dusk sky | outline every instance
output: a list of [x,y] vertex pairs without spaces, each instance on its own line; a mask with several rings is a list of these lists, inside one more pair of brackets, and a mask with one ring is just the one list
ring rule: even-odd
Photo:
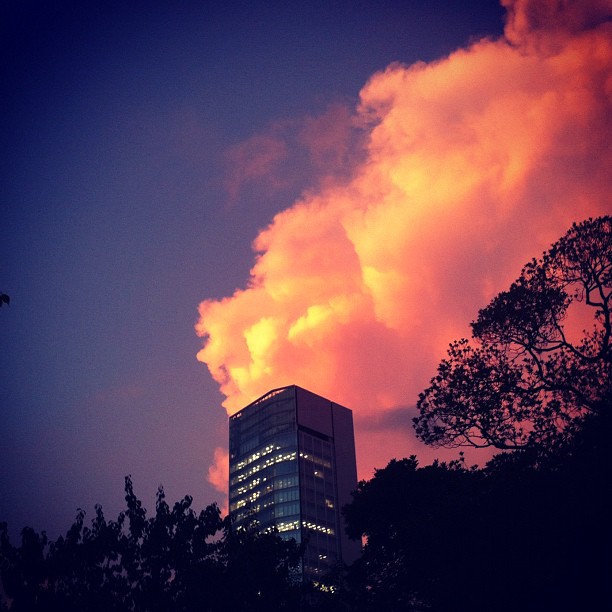
[[11,296],[11,306],[0,308],[0,521],[7,520],[13,535],[26,524],[55,537],[68,528],[80,506],[92,516],[95,502],[113,519],[123,504],[123,479],[128,473],[149,512],[159,483],[172,502],[189,493],[197,510],[214,501],[225,504],[227,416],[272,388],[295,383],[354,409],[359,477],[368,478],[392,458],[418,454],[424,464],[440,454],[415,440],[411,424],[418,393],[427,385],[450,340],[466,335],[478,310],[517,276],[524,262],[540,254],[575,221],[612,211],[612,0],[582,0],[563,10],[550,0],[479,0],[251,2],[47,2],[10,0],[0,4],[2,184],[0,208],[0,291]]

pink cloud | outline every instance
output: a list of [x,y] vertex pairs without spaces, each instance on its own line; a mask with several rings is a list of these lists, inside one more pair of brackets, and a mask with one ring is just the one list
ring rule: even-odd
[[223,498],[221,506],[222,515],[228,514],[228,491],[229,469],[229,455],[227,450],[218,446],[214,452],[213,462],[208,470],[207,477],[207,481],[214,486],[216,490],[223,494]]
[[[393,65],[372,77],[363,89],[351,123],[367,127],[363,161],[354,168],[350,179],[318,186],[277,216],[254,242],[256,258],[247,287],[224,299],[203,301],[196,330],[206,340],[198,355],[226,396],[224,405],[231,414],[271,388],[296,383],[352,408],[356,416],[360,472],[366,475],[395,455],[422,454],[407,421],[405,435],[394,428],[377,430],[374,452],[366,419],[414,404],[418,394],[427,384],[449,341],[466,333],[479,308],[516,278],[522,265],[563,234],[573,221],[609,212],[612,120],[612,25],[582,16],[600,14],[601,2],[585,3],[585,10],[556,10],[566,3],[549,3],[538,13],[534,3],[506,3],[510,11],[506,39],[479,41],[433,64]],[[312,151],[335,151],[343,136],[328,136],[321,123],[306,138]]]

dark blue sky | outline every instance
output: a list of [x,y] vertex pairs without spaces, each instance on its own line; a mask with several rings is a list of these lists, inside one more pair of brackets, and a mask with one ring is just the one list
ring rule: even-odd
[[137,492],[151,509],[156,488],[162,482],[171,501],[189,493],[199,508],[221,497],[205,479],[215,447],[226,444],[227,424],[219,390],[195,355],[202,344],[193,331],[199,301],[228,295],[246,282],[253,257],[250,245],[257,232],[317,177],[313,167],[296,163],[282,189],[240,188],[233,198],[229,194],[228,150],[275,125],[298,126],[335,104],[356,105],[359,91],[373,73],[393,62],[431,61],[485,34],[501,35],[503,12],[496,1],[380,1],[340,2],[3,2],[0,8],[2,183],[0,210],[0,290],[11,296],[11,308],[1,308],[0,520],[7,520],[13,534],[26,523],[55,537],[69,526],[79,506],[90,512],[98,501],[111,517],[122,505],[123,476],[132,474]]

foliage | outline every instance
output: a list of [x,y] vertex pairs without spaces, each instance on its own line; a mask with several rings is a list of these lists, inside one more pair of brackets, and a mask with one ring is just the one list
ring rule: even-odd
[[5,524],[0,529],[0,573],[12,610],[136,610],[324,610],[360,612],[377,610],[502,612],[553,609],[557,610],[600,609],[612,569],[609,485],[612,457],[608,451],[612,423],[609,399],[583,422],[583,430],[565,445],[546,455],[533,448],[498,455],[483,469],[467,468],[462,460],[420,467],[415,457],[392,462],[369,481],[361,481],[350,505],[344,509],[351,537],[368,539],[361,559],[346,571],[329,578],[335,592],[322,592],[309,585],[299,585],[292,579],[302,551],[295,543],[285,543],[275,535],[234,529],[213,504],[197,515],[188,497],[168,507],[161,487],[158,492],[155,513],[150,519],[133,491],[131,480],[126,478],[126,508],[115,521],[107,521],[98,506],[90,527],[85,526],[82,511],[64,537],[54,542],[26,527],[19,548],[10,545]]
[[554,610],[559,611],[605,609],[609,594],[607,585],[612,566],[609,550],[612,545],[612,529],[608,520],[612,510],[609,494],[609,476],[612,465],[609,443],[611,431],[609,400],[603,410],[586,418],[581,431],[566,445],[544,455],[532,448],[497,455],[484,469],[468,469],[461,461],[420,467],[414,457],[392,462],[370,481],[361,483],[345,513],[352,536],[368,538],[361,558],[349,570],[356,605],[351,609],[362,611],[384,610],[497,612]]
[[21,547],[13,547],[9,540],[6,524],[0,524],[0,572],[3,587],[12,611],[94,611],[131,610],[135,611],[242,610],[285,609],[297,588],[291,576],[300,559],[301,549],[293,542],[284,542],[274,533],[261,534],[234,530],[229,519],[221,519],[218,507],[212,504],[198,514],[191,509],[192,498],[188,496],[171,507],[166,503],[163,488],[158,489],[155,515],[150,518],[134,493],[130,477],[125,482],[126,510],[120,513],[116,521],[107,521],[98,505],[90,528],[84,525],[85,512],[80,511],[66,535],[50,543],[45,533],[39,534],[29,528],[23,529]]
[[[585,415],[593,412],[611,388],[612,358],[612,328],[610,299],[612,294],[612,216],[588,220],[575,225],[538,260],[533,260],[524,267],[518,280],[492,300],[472,324],[473,342],[463,339],[453,342],[430,385],[419,397],[417,406],[420,414],[414,421],[417,436],[427,444],[448,447],[469,446],[514,449],[537,445],[550,446],[577,429]],[[591,327],[575,338],[576,325],[583,323],[589,316]]]
[[425,610],[434,602],[438,604],[445,595],[456,597],[466,557],[471,549],[473,533],[472,507],[475,488],[481,479],[481,474],[465,467],[462,461],[439,463],[420,468],[415,456],[408,459],[392,460],[385,469],[376,470],[373,480],[360,482],[352,503],[344,509],[349,533],[352,537],[364,536],[367,540],[362,557],[352,568],[353,579],[362,590],[362,610]]

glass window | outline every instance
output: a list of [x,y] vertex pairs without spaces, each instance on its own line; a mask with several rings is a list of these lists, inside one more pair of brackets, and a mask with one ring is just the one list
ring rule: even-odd
[[274,496],[274,504],[280,503],[299,500],[299,491],[298,487],[291,487],[293,488],[283,489],[279,491],[275,491]]

